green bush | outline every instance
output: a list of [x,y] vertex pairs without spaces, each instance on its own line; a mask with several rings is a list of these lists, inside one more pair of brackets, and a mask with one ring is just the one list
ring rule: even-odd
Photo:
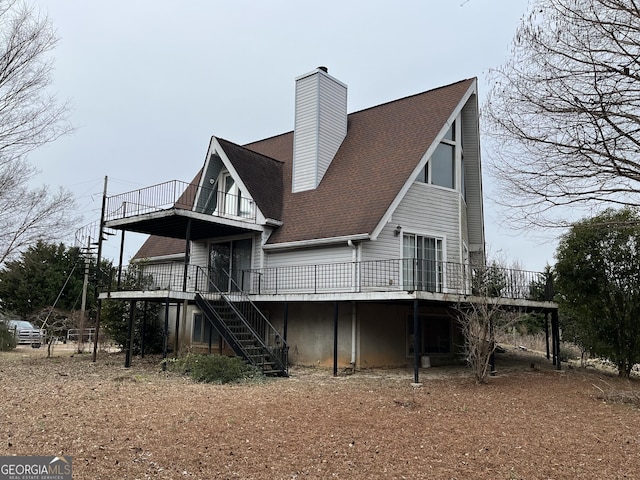
[[8,351],[16,348],[16,342],[15,337],[13,331],[9,330],[6,324],[0,322],[0,351]]
[[185,355],[168,361],[169,370],[183,374],[187,374],[192,377],[195,381],[207,383],[216,383],[220,384],[245,381],[250,380],[260,380],[264,378],[262,372],[257,368],[246,363],[240,357],[229,357],[221,355],[205,355],[189,353]]

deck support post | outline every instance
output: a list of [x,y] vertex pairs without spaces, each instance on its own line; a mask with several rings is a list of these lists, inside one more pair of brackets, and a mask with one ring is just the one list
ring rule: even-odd
[[337,378],[338,362],[338,311],[339,313],[338,304],[337,300],[334,304],[334,324],[333,359],[333,376]]
[[145,338],[147,318],[148,302],[149,301],[145,301],[144,303],[143,310],[143,315],[141,329],[141,334],[140,343],[141,341],[140,350],[140,354],[141,358],[144,358]]
[[489,334],[493,344],[492,347],[489,361],[490,373],[491,377],[496,375],[495,360],[495,348],[494,327],[492,319],[490,317],[489,324]]
[[169,300],[168,296],[165,300],[164,322],[163,343],[163,353],[162,370],[166,371],[167,367],[166,362],[168,346],[169,319]]
[[[119,256],[118,266],[117,289],[120,290],[121,284],[122,274],[123,258],[124,254],[125,236],[125,228],[121,232],[121,238]],[[123,216],[126,216],[126,202],[124,202],[123,207]]]
[[187,222],[185,238],[186,238],[185,243],[184,269],[182,291],[187,292],[187,285],[188,271],[190,260],[190,254],[191,232],[191,228],[192,220],[189,218]]
[[283,325],[283,339],[286,343],[287,342],[288,322],[288,318],[289,306],[288,301],[284,303]]
[[545,313],[545,331],[546,351],[546,358],[550,360],[550,355],[549,334],[549,313],[547,310]]
[[175,330],[174,347],[174,357],[178,357],[179,343],[180,323],[181,307],[181,303],[177,301],[176,308]]
[[414,354],[414,383],[419,383],[420,354],[420,333],[419,310],[419,301],[416,299],[414,299],[413,304],[413,322],[414,344],[413,348]]
[[129,315],[128,326],[127,339],[125,361],[125,368],[129,368],[131,365],[131,359],[133,347],[133,331],[135,312],[135,307],[136,303],[133,299],[130,303]]
[[560,340],[560,334],[558,314],[558,310],[554,309],[551,314],[552,316],[552,325],[554,346],[556,361],[555,365],[557,370],[561,370]]

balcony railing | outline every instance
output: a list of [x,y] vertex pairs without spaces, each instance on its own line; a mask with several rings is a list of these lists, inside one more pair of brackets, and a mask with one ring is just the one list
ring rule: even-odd
[[456,263],[414,259],[394,259],[388,260],[303,265],[244,270],[240,272],[232,272],[232,281],[225,280],[218,272],[205,278],[204,270],[192,265],[186,267],[180,262],[157,264],[137,264],[128,266],[120,289],[131,290],[169,290],[193,292],[207,292],[210,279],[226,283],[218,287],[225,292],[229,285],[238,285],[246,293],[252,295],[272,295],[296,293],[383,292],[417,291],[543,301],[551,298],[551,288],[545,273],[503,268],[496,266],[470,266]]
[[218,189],[216,185],[202,186],[174,180],[168,182],[128,192],[107,197],[105,208],[105,220],[108,221],[157,212],[172,208],[194,211],[221,217],[232,218],[256,222],[256,206],[253,200],[240,195],[231,194]]

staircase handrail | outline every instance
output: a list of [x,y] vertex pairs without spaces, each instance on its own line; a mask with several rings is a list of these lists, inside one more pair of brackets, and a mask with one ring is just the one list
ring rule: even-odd
[[[241,289],[226,270],[222,269],[225,277],[231,279],[231,287],[237,289],[230,292],[222,292],[209,276],[206,270],[198,265],[199,275],[204,275],[207,280],[208,285],[214,289],[214,293],[218,293],[234,311],[242,322],[251,332],[264,348],[268,350],[280,365],[278,366],[286,372],[288,369],[284,359],[273,350],[278,349],[287,352],[289,347],[285,340],[254,303],[250,298],[246,292]],[[241,302],[250,306],[253,313],[258,316],[265,328],[269,330],[269,336],[273,335],[274,339],[279,338],[280,346],[270,345],[265,342],[263,337],[258,333],[254,327],[242,312],[240,312],[234,303],[239,303]],[[199,288],[199,282],[196,281],[195,289],[199,294],[212,292],[202,292]],[[240,300],[233,301],[232,295],[238,296]]]

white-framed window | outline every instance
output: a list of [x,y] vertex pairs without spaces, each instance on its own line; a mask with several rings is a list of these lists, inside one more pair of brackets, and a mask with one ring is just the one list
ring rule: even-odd
[[[461,123],[459,118],[453,122],[453,123],[440,142],[429,160],[417,176],[416,181],[451,189],[457,189],[457,170],[460,169],[462,175],[462,144]],[[464,193],[464,180],[461,178],[460,187]]]
[[222,170],[214,184],[213,188],[216,198],[216,205],[213,214],[219,216],[228,216],[246,218],[251,218],[253,215],[253,200],[244,195],[228,170]]
[[403,286],[405,290],[416,290],[434,292],[443,292],[443,267],[443,238],[426,236],[409,233],[404,233],[402,247],[403,269]]

